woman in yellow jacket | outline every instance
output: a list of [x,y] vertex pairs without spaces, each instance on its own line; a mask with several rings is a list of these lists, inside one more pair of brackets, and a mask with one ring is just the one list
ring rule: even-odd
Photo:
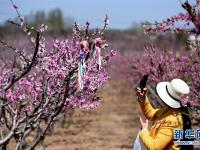
[[[137,88],[137,98],[143,113],[147,119],[144,123],[140,117],[141,126],[141,130],[139,134],[139,137],[142,142],[147,150],[184,150],[182,149],[193,150],[193,145],[182,146],[174,144],[174,130],[182,130],[191,129],[191,121],[189,117],[184,113],[188,113],[188,109],[181,104],[180,98],[184,95],[189,94],[189,88],[187,84],[183,80],[179,79],[174,79],[170,82],[161,82],[157,84],[156,88],[156,92],[158,96],[158,100],[161,106],[161,108],[154,109],[150,103],[146,94],[148,89],[144,88],[142,92],[140,88]],[[150,130],[148,130],[148,120],[152,121],[152,126]],[[189,140],[184,140],[187,141]]]

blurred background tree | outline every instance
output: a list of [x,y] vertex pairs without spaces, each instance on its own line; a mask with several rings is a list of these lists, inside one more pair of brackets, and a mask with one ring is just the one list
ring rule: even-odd
[[[72,33],[72,27],[75,21],[73,17],[69,16],[65,17],[64,16],[62,12],[59,8],[56,8],[51,10],[47,13],[46,14],[44,10],[39,10],[34,13],[32,12],[27,16],[25,18],[29,25],[34,27],[37,28],[43,24],[47,25],[48,26],[48,30],[47,34],[52,35],[67,35]],[[22,33],[18,31],[20,30],[6,21],[1,25],[0,26],[0,36],[4,36],[12,34],[13,35],[18,35]],[[14,19],[17,20],[17,19],[18,18]]]

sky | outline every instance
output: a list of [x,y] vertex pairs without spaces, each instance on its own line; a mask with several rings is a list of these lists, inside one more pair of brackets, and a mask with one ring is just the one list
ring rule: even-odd
[[[184,11],[181,5],[180,1],[184,2],[184,0],[13,0],[19,8],[22,15],[27,15],[35,12],[38,10],[43,10],[47,12],[55,8],[60,8],[63,12],[64,16],[69,17],[73,17],[75,21],[82,25],[87,21],[89,21],[92,27],[102,27],[103,21],[107,13],[110,21],[109,28],[120,29],[125,29],[131,27],[134,23],[138,23],[146,21],[160,21],[169,17],[177,14]],[[15,12],[11,6],[10,0],[0,0],[0,23],[2,23],[6,20],[15,18],[17,16]],[[194,0],[189,1],[194,2]]]

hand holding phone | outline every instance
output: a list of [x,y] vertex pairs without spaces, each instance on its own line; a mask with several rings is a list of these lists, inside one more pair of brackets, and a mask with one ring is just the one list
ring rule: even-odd
[[140,81],[139,86],[136,90],[137,95],[137,99],[138,101],[142,101],[145,100],[147,92],[147,89],[145,88],[147,83],[148,78],[148,74],[145,74]]
[[146,86],[148,78],[148,74],[145,74],[140,81],[140,82],[139,86],[142,92],[143,92],[143,90]]

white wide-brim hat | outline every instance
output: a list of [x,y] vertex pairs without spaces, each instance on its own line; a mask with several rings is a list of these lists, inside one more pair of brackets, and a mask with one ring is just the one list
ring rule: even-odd
[[179,79],[174,79],[170,82],[159,82],[156,87],[156,91],[158,95],[163,102],[169,106],[173,108],[180,108],[181,106],[181,98],[184,94],[188,94],[190,90],[189,87],[183,80]]

